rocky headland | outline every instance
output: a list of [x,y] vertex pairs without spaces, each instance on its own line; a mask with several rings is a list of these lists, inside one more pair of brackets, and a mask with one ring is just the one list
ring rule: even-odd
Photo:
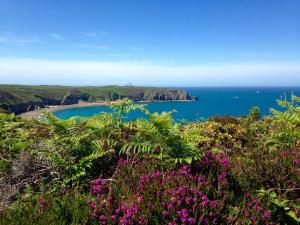
[[137,102],[140,101],[148,102],[159,101],[186,101],[199,100],[196,96],[190,96],[186,91],[179,89],[156,88],[144,87],[122,86],[85,87],[50,86],[36,86],[14,85],[0,85],[0,108],[16,114],[19,114],[35,110],[39,108],[43,108],[51,106],[70,105],[78,104],[80,102],[84,102],[97,103],[105,101],[114,101],[118,99],[127,98]]

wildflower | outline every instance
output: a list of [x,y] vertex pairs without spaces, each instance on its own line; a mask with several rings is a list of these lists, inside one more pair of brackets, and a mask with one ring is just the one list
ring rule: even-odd
[[100,194],[101,192],[101,188],[99,186],[95,186],[95,184],[92,188],[92,194],[96,195],[94,194]]
[[39,199],[38,201],[39,205],[41,208],[45,208],[46,207],[46,203],[45,199]]
[[222,167],[227,168],[229,167],[229,160],[225,158],[224,158],[220,160],[220,164],[221,162]]
[[164,217],[167,217],[169,214],[169,212],[167,211],[163,211],[162,213]]
[[171,203],[168,204],[168,209],[171,210],[174,208],[174,205]]
[[271,215],[270,211],[268,210],[269,211],[265,211],[263,214],[263,220],[269,219]]
[[190,205],[194,202],[193,201],[192,197],[189,197],[185,199],[185,202],[189,205]]
[[196,219],[191,217],[189,218],[188,219],[189,224],[195,224],[196,223]]
[[203,196],[202,199],[201,206],[204,207],[208,205],[209,203],[209,201],[207,197],[205,196]]
[[88,202],[92,210],[93,208],[93,210],[96,209],[96,203],[94,201],[90,201]]
[[102,185],[100,186],[105,185],[105,183],[106,183],[104,179],[100,178],[99,178],[95,180],[93,184],[96,185]]
[[113,222],[115,222],[117,218],[117,216],[116,215],[112,215],[111,218]]
[[214,200],[210,202],[210,207],[214,209],[218,208],[218,204],[219,205],[217,200]]

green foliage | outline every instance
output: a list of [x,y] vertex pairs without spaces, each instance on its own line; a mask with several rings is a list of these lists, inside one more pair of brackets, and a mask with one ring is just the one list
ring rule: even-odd
[[289,200],[281,197],[277,195],[277,193],[273,190],[268,190],[262,189],[258,191],[258,196],[264,200],[265,204],[269,205],[268,206],[271,210],[273,215],[280,224],[299,224],[300,222],[300,216],[297,216],[295,212],[294,211],[295,209],[298,210],[300,209],[300,204],[294,204]]
[[[283,110],[271,109],[272,115],[261,117],[258,107],[252,108],[247,116],[238,118],[228,117],[217,117],[204,121],[189,123],[176,123],[172,117],[172,112],[152,113],[142,104],[134,104],[130,99],[123,99],[111,104],[114,113],[101,113],[89,118],[74,117],[67,120],[60,120],[50,113],[46,114],[43,121],[24,120],[12,114],[0,114],[0,183],[0,188],[18,181],[24,177],[18,177],[16,181],[6,180],[21,172],[13,170],[20,161],[19,156],[24,152],[48,167],[51,174],[47,176],[38,172],[32,183],[32,192],[24,192],[24,185],[19,188],[20,196],[8,209],[2,212],[0,224],[91,224],[87,203],[87,196],[91,181],[99,177],[106,178],[113,185],[119,199],[127,195],[125,204],[132,203],[132,190],[142,175],[149,172],[174,170],[181,164],[189,164],[191,168],[191,175],[196,172],[210,181],[208,198],[222,195],[218,191],[218,183],[226,171],[226,197],[231,199],[231,205],[224,204],[223,214],[228,214],[233,224],[243,223],[250,223],[251,217],[244,220],[243,216],[245,200],[240,199],[244,195],[256,196],[258,189],[262,206],[271,212],[273,221],[283,225],[285,220],[291,224],[299,222],[300,151],[300,109],[298,105],[300,98],[292,95],[292,102],[278,101]],[[133,170],[130,163],[120,171],[119,165],[123,158],[141,162],[140,170]],[[148,119],[125,120],[132,110],[141,110]],[[38,199],[45,199],[48,206],[41,209]],[[45,181],[45,191],[41,192],[39,184],[41,180]],[[67,187],[70,192],[58,193],[62,187]],[[148,161],[155,162],[155,165],[143,163]],[[28,182],[26,176],[21,182]],[[182,180],[174,180],[182,185]],[[76,192],[78,185],[82,189]],[[58,174],[53,179],[52,174]],[[259,215],[254,210],[250,212]]]
[[132,111],[139,109],[140,110],[144,110],[144,105],[142,104],[133,104],[132,100],[126,98],[124,99],[115,101],[117,102],[112,102],[110,105],[111,108],[115,111],[116,115],[122,118],[126,117],[126,115]]
[[252,107],[249,113],[248,117],[250,120],[251,121],[255,121],[259,120],[260,116],[260,111],[259,107]]
[[[278,105],[284,108],[286,111],[282,111],[271,109],[273,116],[271,125],[273,129],[268,140],[267,144],[276,147],[286,147],[284,148],[293,147],[300,147],[300,107],[291,102],[283,101],[278,99]],[[296,103],[299,101],[299,98],[295,96],[292,96],[293,101]]]
[[6,173],[10,170],[11,166],[11,162],[10,161],[5,159],[1,159],[0,162],[0,173],[2,172]]
[[17,157],[20,152],[28,150],[33,144],[33,142],[30,138],[30,133],[34,122],[29,121],[25,121],[16,116],[12,114],[0,114],[0,171],[5,171],[9,170],[12,160]]
[[31,192],[27,192],[21,199],[14,202],[10,208],[0,212],[0,225],[43,225],[47,224],[56,225],[88,225],[97,224],[95,220],[90,217],[90,211],[87,202],[88,200],[88,196],[77,191],[73,191],[64,193],[40,194],[36,195]]

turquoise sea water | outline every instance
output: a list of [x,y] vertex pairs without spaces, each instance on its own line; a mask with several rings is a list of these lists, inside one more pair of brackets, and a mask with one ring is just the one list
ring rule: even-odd
[[[190,95],[199,97],[199,101],[191,102],[157,102],[147,104],[148,109],[152,112],[158,112],[176,110],[173,114],[175,120],[179,121],[180,120],[185,119],[189,121],[193,121],[219,115],[226,115],[239,116],[247,114],[249,110],[252,106],[260,106],[261,114],[265,115],[269,113],[271,107],[277,108],[276,99],[284,98],[285,94],[288,100],[293,92],[294,95],[300,96],[300,87],[294,88],[288,88],[283,88],[184,88]],[[98,113],[111,111],[107,106],[91,106],[90,107],[66,109],[53,113],[58,117],[62,119],[67,119],[74,116],[88,117]],[[133,119],[144,116],[140,111],[134,111],[129,115],[128,119]]]

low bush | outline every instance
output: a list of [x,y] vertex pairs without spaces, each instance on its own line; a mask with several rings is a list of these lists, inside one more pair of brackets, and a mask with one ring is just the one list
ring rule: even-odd
[[[113,104],[114,113],[103,113],[90,118],[73,118],[63,121],[48,113],[42,121],[28,121],[9,114],[0,114],[0,203],[0,224],[166,224],[170,225],[193,224],[300,224],[300,115],[299,98],[293,96],[293,103],[278,101],[284,107],[282,111],[272,110],[272,115],[261,117],[258,108],[252,108],[248,116],[236,118],[223,118],[217,117],[209,120],[190,123],[175,123],[172,117],[172,112],[150,113],[144,105],[135,104],[125,99]],[[149,118],[129,121],[125,118],[131,110],[141,110]]]

